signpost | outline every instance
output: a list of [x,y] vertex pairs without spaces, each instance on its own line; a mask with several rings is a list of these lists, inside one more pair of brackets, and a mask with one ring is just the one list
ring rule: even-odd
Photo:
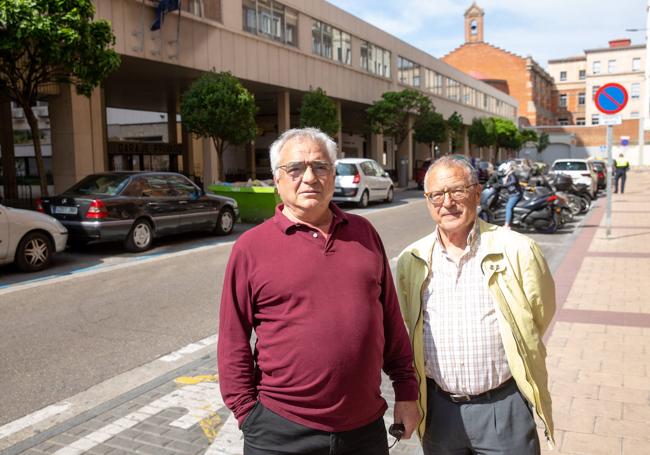
[[610,83],[602,86],[596,93],[594,97],[594,101],[597,109],[604,114],[602,124],[607,126],[607,191],[606,232],[608,238],[611,234],[611,213],[612,193],[611,189],[612,181],[613,162],[612,157],[612,131],[613,125],[621,124],[621,116],[614,115],[624,109],[628,101],[628,94],[626,90],[622,85],[615,83]]

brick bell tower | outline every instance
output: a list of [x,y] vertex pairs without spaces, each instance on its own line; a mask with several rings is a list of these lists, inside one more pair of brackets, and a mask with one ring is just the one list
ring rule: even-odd
[[471,6],[466,11],[464,15],[465,19],[465,42],[468,43],[484,42],[484,12],[474,1]]

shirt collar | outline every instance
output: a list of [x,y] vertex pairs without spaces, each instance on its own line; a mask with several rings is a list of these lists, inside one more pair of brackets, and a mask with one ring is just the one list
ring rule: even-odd
[[[473,253],[472,254],[476,252],[479,246],[480,242],[480,230],[479,223],[477,218],[474,223],[467,237],[467,246],[465,250],[465,255],[468,252]],[[440,249],[445,252],[445,249],[443,243],[440,237],[440,232],[437,225],[436,225],[434,233],[435,233],[433,250]]]
[[[294,222],[285,216],[282,212],[285,205],[281,203],[276,206],[273,221],[285,234],[299,226],[304,226],[303,224]],[[340,223],[348,223],[350,217],[336,205],[332,202],[329,203],[329,208],[333,215],[332,227],[333,227]]]

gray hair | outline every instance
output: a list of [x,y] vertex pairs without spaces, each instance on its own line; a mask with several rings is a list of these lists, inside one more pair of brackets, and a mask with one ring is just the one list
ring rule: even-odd
[[448,155],[440,158],[433,162],[428,169],[425,175],[424,180],[425,191],[428,191],[428,183],[430,174],[438,167],[454,167],[462,169],[465,173],[469,184],[474,184],[478,183],[478,177],[476,171],[468,160],[463,155]]
[[271,144],[269,156],[270,155],[271,170],[274,176],[278,170],[281,150],[287,142],[295,139],[302,140],[308,139],[320,145],[320,147],[326,151],[330,162],[333,163],[337,160],[337,145],[330,136],[316,128],[309,127],[307,128],[295,128],[286,131]]

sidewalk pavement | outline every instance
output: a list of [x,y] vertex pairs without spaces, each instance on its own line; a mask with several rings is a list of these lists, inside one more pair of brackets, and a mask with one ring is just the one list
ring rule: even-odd
[[[650,266],[650,171],[629,173],[627,193],[614,195],[610,237],[606,235],[605,199],[601,198],[597,207],[589,215],[555,274],[559,310],[547,336],[549,378],[553,402],[557,445],[554,451],[547,450],[541,429],[542,454],[627,455],[650,454]],[[235,421],[221,400],[215,368],[216,364],[215,348],[211,353],[159,379],[34,435],[4,450],[0,454],[115,455],[137,453],[159,455],[188,454],[225,455],[242,455],[242,439]],[[391,454],[416,455],[422,454],[417,439],[397,443]],[[384,376],[382,391],[390,405],[385,422],[392,422],[393,393]]]

